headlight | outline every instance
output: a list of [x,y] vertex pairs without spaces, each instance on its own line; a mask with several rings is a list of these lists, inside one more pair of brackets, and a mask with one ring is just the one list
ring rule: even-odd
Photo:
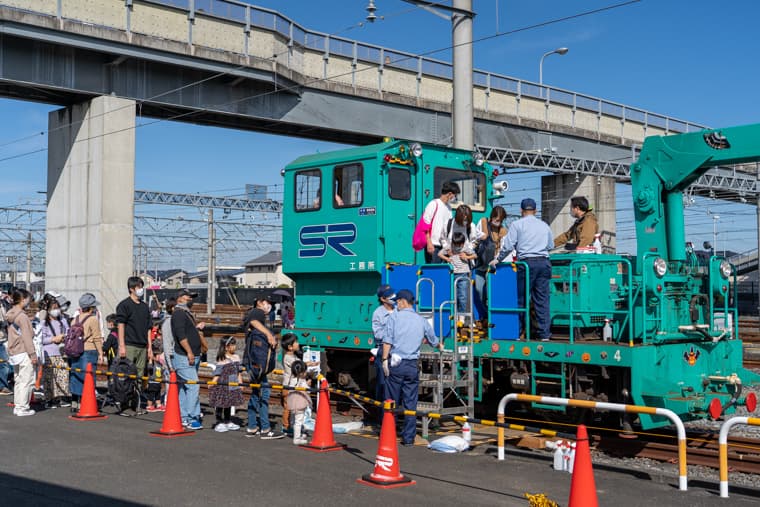
[[422,151],[422,146],[418,143],[414,143],[410,145],[410,150],[413,156],[415,157],[419,157],[422,155],[423,149]]
[[720,262],[719,269],[721,275],[724,279],[728,279],[731,276],[732,272],[732,267],[731,265],[728,261],[724,260]]
[[473,161],[476,166],[480,167],[484,164],[484,159],[483,155],[479,152],[474,152],[472,156]]
[[657,277],[662,278],[667,272],[667,263],[663,258],[658,258],[654,260],[653,266],[654,270]]

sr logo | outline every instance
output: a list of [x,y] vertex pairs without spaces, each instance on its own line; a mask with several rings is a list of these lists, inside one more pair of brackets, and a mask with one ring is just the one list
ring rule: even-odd
[[356,225],[352,223],[338,223],[340,224],[318,225],[305,226],[300,229],[299,236],[300,247],[299,252],[299,258],[321,257],[325,255],[328,246],[337,252],[340,256],[355,256],[357,255],[346,246],[352,244],[356,239],[357,232]]

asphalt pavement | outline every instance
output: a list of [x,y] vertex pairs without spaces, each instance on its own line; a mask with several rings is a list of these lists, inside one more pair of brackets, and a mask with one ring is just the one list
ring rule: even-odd
[[[543,493],[561,505],[567,505],[571,475],[553,471],[546,454],[508,448],[506,461],[496,461],[494,449],[484,445],[472,452],[457,454],[436,454],[424,447],[398,448],[402,472],[418,484],[388,491],[357,484],[359,476],[372,472],[378,440],[364,436],[336,435],[336,440],[347,445],[347,450],[318,454],[295,447],[289,439],[268,441],[245,437],[241,431],[218,434],[209,428],[214,416],[206,416],[206,429],[188,437],[165,439],[149,436],[149,432],[160,428],[162,413],[134,417],[110,416],[107,420],[80,422],[70,420],[66,409],[47,410],[30,417],[14,417],[10,408],[1,407],[0,420],[0,505],[19,506],[111,506],[176,505],[189,506],[266,504],[273,506],[323,505],[338,506],[411,505],[528,506],[524,493]],[[641,472],[596,466],[594,471],[600,505],[620,507],[646,506],[756,506],[760,500],[760,491],[732,488],[730,499],[719,499],[717,483],[691,482],[689,492],[677,491],[677,477],[660,477]]]

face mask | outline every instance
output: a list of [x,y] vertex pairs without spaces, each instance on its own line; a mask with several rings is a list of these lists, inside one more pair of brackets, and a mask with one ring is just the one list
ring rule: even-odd
[[492,221],[491,224],[492,227],[500,227],[501,223],[497,221],[497,222]]
[[144,294],[144,289],[142,288],[138,288],[135,290],[135,294],[138,298],[142,298]]
[[186,305],[188,309],[192,308],[193,304],[194,304],[192,300],[191,300],[187,302]]
[[50,310],[49,315],[54,318],[58,318],[59,317],[61,313],[60,309],[52,309],[54,310]]

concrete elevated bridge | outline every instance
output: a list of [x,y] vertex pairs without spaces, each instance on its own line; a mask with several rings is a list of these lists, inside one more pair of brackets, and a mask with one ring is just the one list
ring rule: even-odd
[[[452,70],[450,63],[309,30],[279,13],[234,0],[0,0],[0,95],[63,105],[49,119],[48,208],[47,242],[59,253],[46,260],[49,287],[75,294],[85,289],[98,291],[108,306],[116,300],[130,271],[134,184],[134,131],[136,110],[143,116],[360,144],[389,136],[443,144],[451,144]],[[552,195],[543,208],[543,215],[557,230],[569,227],[565,199],[576,193],[585,193],[599,211],[601,228],[614,232],[614,182],[627,180],[627,163],[597,163],[632,159],[646,136],[695,131],[704,126],[611,101],[480,70],[473,71],[474,141],[490,160],[505,167],[530,167],[559,173],[544,185]],[[730,191],[737,198],[757,198],[756,178],[734,169],[712,171],[713,179],[699,188]],[[87,180],[87,209],[71,207],[83,190],[72,185]],[[87,241],[87,251],[69,259],[59,254]]]

